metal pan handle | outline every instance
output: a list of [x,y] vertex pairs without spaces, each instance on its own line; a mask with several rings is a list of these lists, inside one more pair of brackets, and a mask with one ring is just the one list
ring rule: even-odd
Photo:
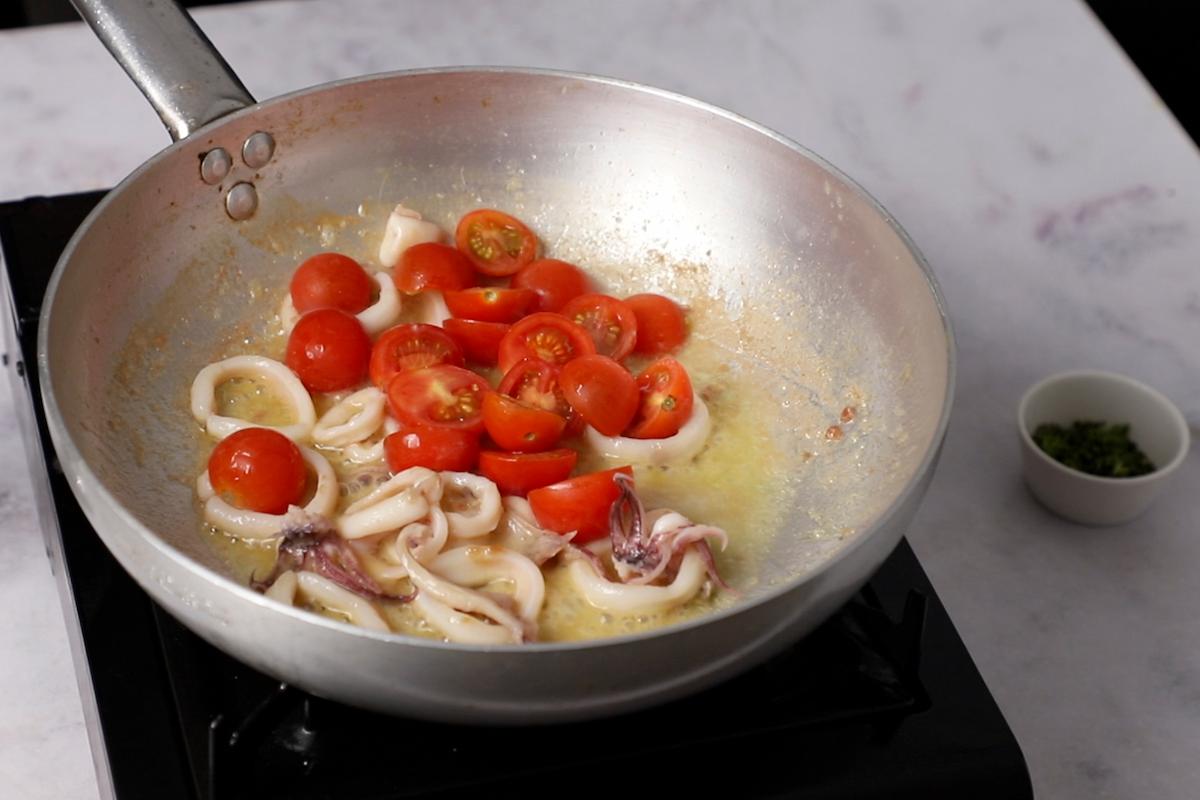
[[155,108],[174,141],[183,139],[208,122],[254,103],[254,99],[216,49],[187,13],[172,0],[70,0],[76,9]]

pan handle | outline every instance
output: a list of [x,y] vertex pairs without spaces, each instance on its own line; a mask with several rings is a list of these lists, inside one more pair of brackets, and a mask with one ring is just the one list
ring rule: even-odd
[[216,49],[187,13],[172,0],[70,0],[76,9],[154,107],[174,141],[185,138],[195,130],[213,120],[254,103],[254,99]]

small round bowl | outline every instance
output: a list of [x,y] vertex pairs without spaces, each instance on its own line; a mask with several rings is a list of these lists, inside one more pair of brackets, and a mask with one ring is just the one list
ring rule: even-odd
[[[1187,454],[1191,440],[1183,414],[1160,392],[1133,379],[1114,373],[1084,370],[1061,373],[1046,378],[1026,391],[1019,404],[1017,415],[1025,479],[1033,494],[1050,510],[1070,520],[1089,525],[1113,525],[1126,522],[1143,513],[1166,485]],[[1042,451],[1032,439],[1032,432],[1044,422],[1068,425],[1077,420],[1091,420],[1130,425],[1130,436],[1156,467],[1155,472],[1131,478],[1110,478],[1091,475],[1063,465]]]

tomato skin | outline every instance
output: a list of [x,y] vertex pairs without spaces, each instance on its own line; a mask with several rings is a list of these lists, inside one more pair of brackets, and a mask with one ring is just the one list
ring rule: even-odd
[[476,285],[475,269],[468,259],[453,247],[433,242],[415,244],[403,251],[393,276],[397,290],[411,295],[424,290],[460,290]]
[[381,389],[386,387],[396,373],[425,368],[443,363],[462,367],[465,362],[462,350],[453,338],[442,329],[437,326],[420,323],[409,323],[395,326],[383,332],[371,348],[369,370],[372,382]]
[[355,315],[370,305],[375,286],[371,278],[357,261],[340,253],[326,252],[311,256],[299,265],[292,277],[289,290],[295,310],[301,314],[321,308],[335,308]]
[[397,373],[388,384],[386,390],[389,406],[398,420],[410,426],[443,427],[479,433],[483,430],[482,404],[485,396],[491,392],[487,382],[477,374],[457,366],[439,364],[428,368]]
[[307,466],[297,445],[281,433],[266,428],[246,428],[235,432],[219,442],[211,453],[207,467],[209,479],[216,493],[237,508],[271,514],[284,514],[290,505],[298,505],[304,494],[307,481]]
[[561,313],[586,330],[593,341],[597,353],[619,361],[633,351],[637,336],[637,319],[632,309],[621,300],[603,294],[585,294],[572,299],[562,308]]
[[639,407],[640,395],[638,386],[633,376],[616,361],[601,355],[591,355],[578,358],[561,367],[559,378],[563,396],[573,409],[584,421],[605,436],[617,436],[628,427]]
[[636,379],[640,394],[640,405],[634,420],[626,435],[633,438],[646,439],[664,438],[674,435],[690,418],[694,403],[691,381],[683,365],[671,357],[663,357],[648,366]]
[[632,477],[632,469],[629,465],[584,475],[530,491],[527,498],[539,526],[560,533],[578,532],[571,542],[581,544],[600,539],[610,533],[610,508],[621,494],[613,476],[619,472]]
[[676,351],[683,345],[687,338],[688,334],[684,311],[679,305],[665,296],[654,294],[638,294],[625,299],[625,303],[634,313],[637,323],[637,335],[634,353],[650,355],[660,355]]
[[502,394],[490,392],[483,399],[483,421],[487,433],[496,444],[507,450],[523,452],[540,452],[552,448],[562,436],[566,423],[565,419],[552,411],[538,408]]
[[577,357],[596,353],[595,346],[591,338],[584,329],[561,315],[547,312],[538,312],[525,317],[513,325],[500,343],[498,361],[500,367],[505,373],[525,357],[537,358],[555,366],[560,366]]
[[564,447],[539,453],[511,453],[485,449],[479,454],[478,465],[481,473],[496,484],[502,494],[524,496],[530,491],[565,480],[570,474],[578,458],[576,451]]
[[512,323],[526,314],[537,300],[537,295],[530,289],[518,289],[499,287],[478,287],[457,291],[448,291],[443,294],[447,306],[454,317],[472,320],[502,323]]
[[565,436],[573,436],[583,431],[584,422],[564,398],[559,381],[559,368],[535,358],[524,358],[505,373],[496,391],[535,407],[554,412],[566,420]]
[[449,318],[443,322],[443,330],[458,344],[468,361],[486,365],[496,365],[500,343],[510,327],[508,324]]
[[570,300],[590,291],[590,282],[586,274],[578,267],[570,263],[556,259],[539,259],[530,263],[514,275],[511,283],[512,287],[531,289],[539,296],[534,311],[558,312]]
[[479,272],[491,276],[507,276],[515,273],[534,259],[537,253],[538,241],[532,231],[519,220],[501,211],[490,209],[478,209],[467,214],[460,220],[456,229],[455,240],[457,248],[468,258]]
[[394,474],[414,466],[419,466],[438,471],[468,471],[473,469],[478,459],[480,449],[478,433],[450,428],[429,426],[403,426],[400,431],[389,435],[384,439],[384,448],[389,467]]
[[305,313],[290,332],[286,350],[285,363],[294,372],[309,391],[328,392],[350,388],[363,381],[367,374],[371,353],[371,342],[360,322],[352,315],[334,308],[323,308]]

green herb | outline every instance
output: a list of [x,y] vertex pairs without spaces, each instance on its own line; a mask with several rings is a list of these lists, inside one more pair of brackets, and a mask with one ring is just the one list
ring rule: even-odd
[[1053,424],[1042,424],[1037,427],[1032,437],[1040,449],[1057,461],[1071,468],[1093,475],[1105,477],[1132,477],[1154,472],[1155,466],[1129,437],[1129,424],[1109,424],[1097,421],[1076,421],[1069,427]]

